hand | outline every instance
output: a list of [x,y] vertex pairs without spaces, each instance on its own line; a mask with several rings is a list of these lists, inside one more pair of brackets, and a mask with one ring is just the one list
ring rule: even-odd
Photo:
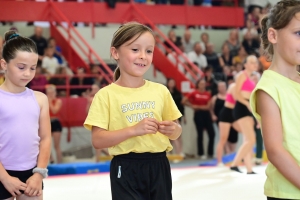
[[163,134],[169,137],[170,136],[173,134],[176,129],[177,123],[176,123],[172,121],[161,121],[163,122],[159,122],[159,127],[158,131]]
[[153,118],[144,118],[144,119],[134,126],[133,127],[136,134],[134,135],[139,136],[147,134],[155,134],[158,130],[159,125],[157,120]]
[[212,120],[213,122],[217,121],[218,118],[217,117],[214,113],[212,116]]
[[7,178],[3,179],[2,183],[8,192],[14,197],[21,195],[21,192],[18,190],[22,190],[25,191],[27,186],[28,185],[22,182],[17,178],[16,177],[8,176]]
[[42,179],[43,179],[42,175],[38,173],[35,173],[26,181],[27,187],[24,193],[28,196],[32,197],[35,196],[40,196],[42,193]]

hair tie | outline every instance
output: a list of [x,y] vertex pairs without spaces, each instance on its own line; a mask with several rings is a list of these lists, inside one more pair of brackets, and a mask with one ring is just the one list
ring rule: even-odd
[[13,34],[9,37],[9,40],[19,36],[19,34],[15,34],[17,33]]

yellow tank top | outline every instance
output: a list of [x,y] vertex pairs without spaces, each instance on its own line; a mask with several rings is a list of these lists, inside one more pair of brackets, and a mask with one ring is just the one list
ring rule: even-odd
[[[285,77],[274,71],[270,70],[265,70],[260,80],[255,89],[252,93],[250,100],[251,107],[254,115],[257,119],[257,120],[261,121],[261,118],[258,114],[256,110],[256,90],[262,90],[272,97],[280,109],[281,118],[283,131],[283,145],[286,150],[291,154],[298,164],[300,164],[300,132],[299,128],[300,112],[300,108],[299,104],[300,100],[300,84]],[[267,179],[265,183],[264,190],[265,195],[271,197],[289,199],[300,199],[300,190],[287,180],[277,169],[272,163],[269,163],[266,170]]]

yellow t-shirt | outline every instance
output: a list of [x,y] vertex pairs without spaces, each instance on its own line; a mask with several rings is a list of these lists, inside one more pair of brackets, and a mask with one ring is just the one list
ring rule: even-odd
[[[145,84],[139,88],[126,88],[113,83],[100,90],[95,96],[92,103],[87,117],[84,123],[85,128],[91,130],[93,126],[99,127],[109,131],[119,130],[128,127],[133,126],[146,117],[154,118],[159,121],[176,120],[182,116],[177,107],[168,89],[163,85],[145,80]],[[126,140],[115,146],[109,148],[110,155],[116,155],[125,154],[131,152],[139,153],[150,152],[160,152],[173,150],[168,137],[158,132],[155,134],[145,134],[147,135],[133,137]]]
[[[286,150],[291,154],[298,164],[300,164],[300,133],[299,129],[300,109],[299,105],[300,97],[300,84],[289,79],[281,75],[274,71],[270,70],[265,70],[261,78],[251,96],[250,101],[251,106],[253,113],[257,120],[261,121],[261,118],[258,114],[256,110],[256,90],[262,90],[272,97],[280,109],[281,118],[283,131],[283,145]],[[289,199],[300,199],[300,190],[287,180],[275,167],[272,163],[269,163],[266,170],[267,179],[265,183],[264,190],[265,195],[271,197]]]

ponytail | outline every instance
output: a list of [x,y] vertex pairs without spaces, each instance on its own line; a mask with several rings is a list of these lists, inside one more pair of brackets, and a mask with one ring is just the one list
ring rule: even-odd
[[113,82],[114,80],[114,82],[118,80],[121,74],[120,71],[119,67],[117,65],[117,67],[114,72]]

